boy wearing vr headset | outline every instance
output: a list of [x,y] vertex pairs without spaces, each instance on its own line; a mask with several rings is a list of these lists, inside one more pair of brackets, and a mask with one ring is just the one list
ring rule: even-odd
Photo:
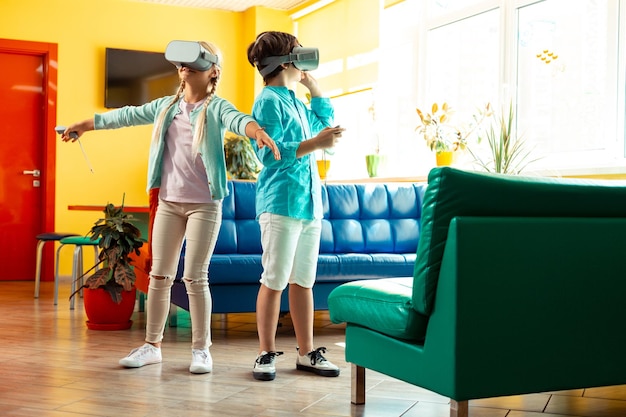
[[[316,80],[307,72],[318,67],[318,48],[302,48],[295,36],[287,33],[270,31],[259,34],[247,51],[248,61],[256,67],[263,78],[265,87],[255,101],[252,115],[275,141],[281,154],[282,160],[275,160],[266,149],[257,149],[257,153],[264,166],[257,180],[256,210],[261,229],[263,271],[257,301],[257,324],[260,346],[253,370],[253,378],[266,381],[275,379],[275,358],[283,353],[276,350],[275,337],[279,316],[282,291],[289,285],[289,308],[295,331],[298,355],[296,361],[297,369],[331,377],[339,376],[339,368],[324,357],[325,347],[315,348],[313,338],[314,308],[312,290],[315,280],[321,230],[322,209],[321,184],[313,151],[333,148],[344,129],[337,127],[332,128],[334,113],[330,100],[323,97]],[[298,82],[309,89],[311,97],[311,109],[307,108],[303,102],[296,98],[292,89]]]
[[165,58],[177,67],[180,83],[175,95],[157,99],[140,106],[129,106],[107,112],[69,126],[61,136],[64,141],[76,141],[84,132],[96,129],[111,129],[137,125],[154,124],[148,164],[148,190],[158,189],[159,199],[151,235],[152,263],[147,301],[146,343],[118,362],[123,366],[132,368],[162,362],[161,344],[170,304],[170,291],[177,269],[183,237],[187,242],[183,278],[189,298],[189,305],[192,328],[192,360],[189,370],[192,374],[212,372],[210,323],[212,303],[207,277],[209,261],[215,247],[222,218],[222,200],[228,193],[223,139],[226,130],[255,139],[258,147],[269,150],[273,160],[281,157],[274,142],[252,117],[238,111],[232,104],[216,95],[221,72],[221,54],[215,45],[204,42],[172,41],[165,50]]

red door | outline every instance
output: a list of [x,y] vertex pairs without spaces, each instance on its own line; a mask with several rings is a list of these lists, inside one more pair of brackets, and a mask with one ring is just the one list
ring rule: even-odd
[[[56,44],[0,39],[0,235],[0,264],[2,268],[0,280],[34,280],[35,270],[36,234],[46,231],[54,231],[54,197],[55,141],[53,128],[56,115]],[[43,279],[50,280],[53,275],[53,254],[52,245],[48,243],[44,259]]]

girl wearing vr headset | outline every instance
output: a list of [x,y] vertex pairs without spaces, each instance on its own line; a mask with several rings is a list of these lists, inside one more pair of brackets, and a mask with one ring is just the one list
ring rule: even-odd
[[140,106],[129,106],[107,112],[69,126],[62,135],[63,141],[76,141],[84,132],[96,129],[110,129],[154,123],[148,163],[148,190],[159,189],[159,199],[151,235],[152,265],[147,300],[146,343],[118,362],[123,366],[132,368],[162,362],[161,344],[170,304],[170,291],[177,269],[183,237],[187,243],[183,278],[189,298],[189,307],[192,326],[192,360],[189,370],[193,373],[206,373],[212,371],[210,322],[212,303],[208,282],[208,265],[215,246],[222,219],[222,199],[228,194],[223,139],[226,130],[255,139],[257,147],[268,150],[274,159],[279,160],[280,155],[274,142],[252,117],[238,111],[232,104],[216,95],[221,73],[221,54],[216,46],[205,42],[172,41],[167,47],[165,57],[178,68],[180,84],[176,95],[160,98]]
[[[283,158],[276,161],[266,149],[258,149],[257,153],[264,166],[257,180],[256,210],[261,229],[263,271],[257,301],[257,324],[260,346],[253,370],[254,379],[267,381],[275,378],[275,358],[283,353],[276,350],[275,337],[279,316],[282,291],[289,285],[289,310],[293,321],[297,344],[296,368],[325,376],[334,377],[339,375],[339,368],[324,357],[325,347],[315,348],[313,338],[314,310],[312,290],[315,280],[321,230],[322,209],[321,186],[313,151],[334,147],[344,128],[332,127],[334,113],[330,100],[323,97],[317,82],[306,70],[316,69],[318,62],[317,48],[303,48],[292,34],[280,32],[263,32],[257,36],[256,41],[247,48],[248,61],[258,69],[263,78],[265,87],[255,101],[252,115],[276,142]],[[310,109],[296,97],[292,89],[298,81],[309,90],[311,97]]]

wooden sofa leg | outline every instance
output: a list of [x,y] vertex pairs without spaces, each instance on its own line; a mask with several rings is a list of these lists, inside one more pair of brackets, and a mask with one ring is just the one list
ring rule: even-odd
[[468,401],[460,401],[458,402],[454,400],[450,400],[450,417],[469,417]]
[[351,402],[354,404],[359,405],[365,403],[365,368],[351,363]]

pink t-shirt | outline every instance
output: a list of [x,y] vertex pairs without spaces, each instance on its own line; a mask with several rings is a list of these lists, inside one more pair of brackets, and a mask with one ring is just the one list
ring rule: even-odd
[[192,155],[193,132],[189,116],[191,112],[202,106],[205,100],[192,104],[186,103],[182,98],[179,102],[180,112],[176,115],[165,136],[165,147],[163,155],[160,192],[159,197],[166,201],[188,203],[207,203],[213,200],[209,189],[207,173],[204,165],[199,155]]

